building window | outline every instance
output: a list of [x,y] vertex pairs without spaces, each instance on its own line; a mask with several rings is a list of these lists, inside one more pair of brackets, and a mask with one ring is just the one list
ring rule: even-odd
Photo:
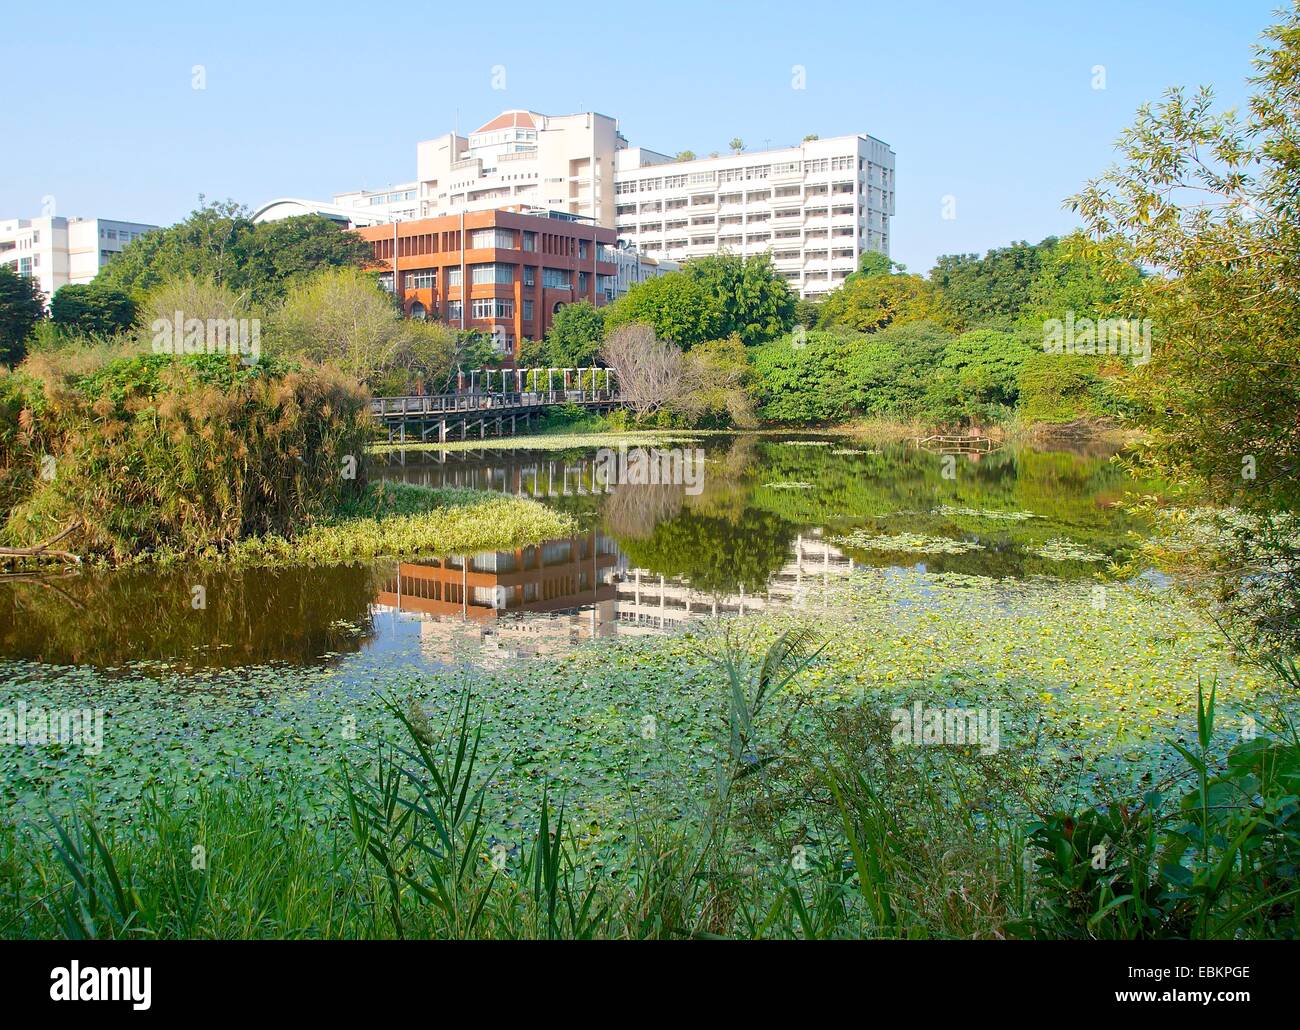
[[561,269],[543,268],[543,287],[550,289],[570,289],[572,285],[569,271]]
[[410,313],[410,317],[414,319],[423,320],[427,319],[428,315],[427,310],[423,304],[417,301],[411,306]]
[[536,250],[537,234],[535,231],[529,231],[525,230],[522,234],[522,240],[523,244],[522,249],[525,251],[532,252]]
[[407,273],[405,277],[405,286],[406,290],[419,289],[431,289],[435,286],[436,280],[435,270],[430,269]]
[[463,305],[461,301],[450,301],[447,307],[448,319],[458,321],[462,320],[463,309]]
[[514,265],[502,263],[486,263],[471,266],[471,284],[476,285],[489,285],[493,284],[506,285],[513,283],[514,279]]
[[533,319],[533,302],[530,300],[524,300],[522,307],[522,316],[523,320],[531,322]]
[[513,230],[499,228],[474,230],[471,235],[471,247],[475,249],[514,249],[515,245]]
[[448,269],[447,276],[447,282],[449,286],[461,286],[463,283],[462,268],[458,267],[453,267]]
[[472,300],[471,316],[476,319],[501,318],[512,318],[514,314],[514,306],[513,301],[490,298],[481,298]]

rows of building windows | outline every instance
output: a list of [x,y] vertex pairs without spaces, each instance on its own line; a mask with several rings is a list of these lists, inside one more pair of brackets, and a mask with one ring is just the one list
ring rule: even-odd
[[620,196],[642,192],[656,192],[663,189],[673,189],[693,185],[739,182],[800,174],[818,174],[830,171],[866,171],[869,181],[883,186],[888,183],[889,170],[854,155],[841,155],[833,157],[744,166],[682,175],[649,176],[644,178],[625,178],[615,183],[615,193]]
[[[470,231],[466,236],[470,249],[520,249],[526,252],[540,252],[563,256],[575,254],[586,257],[589,252],[589,240],[575,241],[570,238],[528,230],[519,231],[498,227]],[[460,249],[461,233],[453,230],[448,232],[417,234],[399,237],[396,242],[398,255],[402,257],[454,252]],[[376,262],[391,261],[394,248],[394,239],[382,238],[371,242],[372,257]]]
[[[471,284],[476,286],[491,285],[510,285],[514,283],[515,266],[504,263],[484,263],[469,266]],[[437,284],[437,269],[423,269],[403,273],[403,290],[435,289]],[[543,268],[543,288],[571,290],[573,286],[573,273],[568,269]],[[460,287],[464,284],[461,267],[452,266],[445,269],[446,286]],[[532,266],[524,266],[522,280],[523,286],[532,287],[536,285],[536,269]],[[598,274],[598,289],[605,290],[617,281],[617,275]],[[393,272],[383,272],[378,277],[379,284],[389,292],[393,292]],[[589,272],[578,271],[578,293],[583,296],[588,291]]]
[[[99,233],[101,239],[116,240],[123,243],[131,242],[142,237],[146,233],[143,231],[137,231],[125,229],[117,229],[101,227]],[[39,240],[39,234],[36,234],[35,239]]]

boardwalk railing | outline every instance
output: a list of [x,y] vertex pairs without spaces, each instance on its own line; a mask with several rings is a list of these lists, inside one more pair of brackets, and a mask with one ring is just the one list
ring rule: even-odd
[[995,442],[989,437],[965,435],[932,435],[924,437],[914,437],[913,442],[916,447],[940,453],[973,453],[977,454],[990,453],[998,448]]
[[390,397],[374,398],[371,402],[371,413],[381,420],[401,420],[426,418],[470,412],[491,411],[509,412],[565,404],[617,404],[620,398],[615,390],[571,389],[567,390],[485,392],[479,391],[420,396]]

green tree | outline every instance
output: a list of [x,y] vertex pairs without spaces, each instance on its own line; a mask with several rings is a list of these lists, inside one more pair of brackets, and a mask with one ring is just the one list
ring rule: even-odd
[[688,261],[681,271],[708,291],[722,315],[716,335],[720,337],[736,334],[747,345],[774,338],[789,330],[795,322],[796,298],[785,280],[776,273],[767,254],[746,257],[725,253]]
[[350,268],[327,268],[292,286],[282,307],[273,316],[270,331],[271,343],[277,352],[331,363],[365,383],[375,394],[386,395],[441,391],[451,373],[457,349],[457,333],[440,323],[404,318],[372,275]]
[[869,277],[880,275],[887,275],[905,272],[905,266],[892,261],[887,255],[873,250],[867,250],[860,255],[856,271],[850,275],[848,279],[854,278],[854,276]]
[[696,153],[690,150],[685,150],[678,152],[675,158],[676,161],[691,161],[696,159]]
[[334,267],[364,268],[371,259],[371,246],[360,236],[319,215],[312,214],[256,224],[246,246],[247,258],[238,281],[257,299],[264,300],[283,295],[288,286],[323,268]]
[[129,330],[136,320],[136,304],[126,291],[97,282],[85,284],[68,284],[56,291],[50,303],[50,317],[52,322],[62,330],[85,335],[111,336]]
[[721,304],[705,285],[682,269],[656,277],[635,285],[621,298],[605,310],[604,322],[607,331],[634,323],[643,323],[652,327],[660,340],[667,340],[685,349],[699,342],[720,337],[726,320]]
[[26,339],[45,314],[43,295],[35,279],[18,274],[8,264],[0,265],[0,364],[15,365],[22,359],[26,350]]
[[820,315],[822,328],[844,328],[864,332],[872,332],[890,325],[922,320],[945,322],[949,317],[942,306],[939,294],[934,286],[921,277],[909,274],[874,274],[863,276],[851,276],[822,303]]
[[1215,113],[1213,91],[1169,89],[1161,102],[1140,108],[1135,123],[1119,138],[1120,163],[1069,200],[1088,230],[1093,255],[1118,278],[1139,266],[1154,273],[1128,285],[1120,302],[1129,315],[1151,317],[1154,327],[1151,360],[1126,377],[1123,387],[1151,433],[1140,463],[1165,479],[1263,509],[1294,510],[1300,502],[1300,439],[1295,415],[1300,409],[1300,366],[1295,353],[1300,314],[1300,57],[1300,9],[1292,8],[1265,35],[1268,42],[1257,48],[1248,114]]
[[737,136],[730,141],[728,145],[732,152],[738,154],[744,151],[745,145],[742,139]]
[[282,298],[292,283],[317,270],[328,267],[363,267],[369,256],[369,247],[361,238],[319,215],[308,215],[267,223],[253,223],[246,208],[230,201],[203,203],[181,223],[153,231],[130,243],[99,275],[95,282],[124,289],[137,297],[170,280],[187,277],[213,282],[250,295],[259,304]]
[[820,301],[808,298],[797,297],[795,303],[794,321],[796,325],[801,325],[807,328],[813,328],[818,324],[820,317]]
[[1089,252],[1086,237],[1076,232],[1065,238],[1043,257],[1039,274],[1032,284],[1018,321],[1023,328],[1041,332],[1045,320],[1064,318],[1071,311],[1075,318],[1095,319],[1109,316],[1123,299],[1126,288],[1136,285],[1141,277],[1137,269],[1115,267]]
[[546,336],[544,353],[546,362],[556,367],[584,367],[593,365],[602,342],[604,331],[604,318],[601,310],[596,308],[586,299],[563,305],[555,315],[552,326]]
[[929,276],[930,281],[942,291],[943,302],[959,326],[970,328],[986,325],[1009,329],[1029,300],[1031,287],[1039,275],[1045,257],[1057,244],[1056,238],[1050,237],[1035,246],[1022,241],[990,250],[982,257],[975,254],[941,255]]
[[753,350],[754,393],[760,405],[760,415],[767,421],[792,424],[809,424],[841,421],[855,412],[858,398],[851,367],[860,337],[846,333],[813,331],[796,338],[787,337],[761,345]]
[[942,422],[958,419],[998,420],[1007,416],[1019,400],[1020,375],[1026,361],[1043,351],[1020,336],[993,329],[974,329],[963,334],[945,346],[940,365],[927,390],[924,408],[925,416]]

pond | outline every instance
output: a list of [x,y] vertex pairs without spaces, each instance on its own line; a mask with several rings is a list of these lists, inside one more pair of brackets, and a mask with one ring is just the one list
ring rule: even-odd
[[724,718],[715,653],[719,623],[752,634],[757,646],[787,625],[808,626],[826,646],[806,685],[817,706],[847,703],[970,705],[1003,711],[1002,745],[1022,751],[1024,766],[1080,783],[1157,776],[1175,755],[1164,743],[1194,720],[1197,683],[1216,682],[1224,721],[1258,710],[1270,688],[1267,678],[1233,664],[1223,637],[1205,617],[1152,573],[1115,577],[1109,563],[1127,560],[1147,531],[1119,503],[1134,485],[1105,450],[1009,448],[969,454],[941,454],[913,446],[872,447],[826,436],[703,435],[654,449],[404,451],[375,459],[371,476],[432,486],[466,486],[524,494],[572,514],[580,528],[572,536],[510,551],[440,555],[328,568],[126,570],[0,582],[0,713],[92,709],[104,720],[102,747],[37,744],[0,749],[0,795],[10,811],[40,814],[93,794],[105,820],[127,820],[142,792],[257,777],[291,804],[330,805],[338,765],[397,727],[387,703],[418,704],[436,720],[453,714],[466,688],[484,725],[480,760],[493,774],[491,828],[501,840],[522,841],[543,790],[564,794],[590,848],[612,855],[626,844],[629,818],[652,798],[684,813],[709,777]]
[[415,555],[371,565],[240,570],[90,571],[0,583],[0,657],[108,670],[229,668],[345,662],[359,653],[436,668],[467,661],[490,669],[512,660],[556,656],[589,639],[670,631],[698,618],[825,606],[835,584],[866,566],[1022,580],[1093,580],[1109,561],[1126,558],[1143,530],[1116,505],[1131,484],[1106,452],[1001,448],[990,453],[946,454],[900,445],[877,449],[824,437],[708,436],[658,449],[539,451],[397,451],[373,459],[371,477],[437,487],[470,487],[529,496],[577,516],[583,528],[576,536],[507,552],[466,555]]

